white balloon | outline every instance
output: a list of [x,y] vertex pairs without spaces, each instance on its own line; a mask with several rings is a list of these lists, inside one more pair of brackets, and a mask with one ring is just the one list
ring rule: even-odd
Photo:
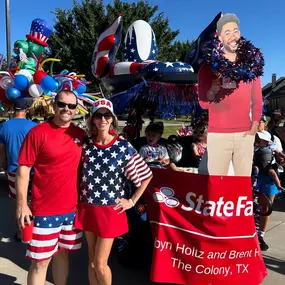
[[40,85],[36,84],[32,84],[29,88],[29,92],[30,96],[34,97],[35,98],[40,97],[43,93],[44,92]]
[[21,69],[17,74],[21,74],[27,77],[29,82],[32,80],[32,76],[30,72],[29,71],[25,69]]

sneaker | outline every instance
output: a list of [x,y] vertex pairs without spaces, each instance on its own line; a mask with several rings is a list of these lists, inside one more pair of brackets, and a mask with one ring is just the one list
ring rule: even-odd
[[259,239],[258,237],[261,251],[266,251],[270,248],[269,247],[265,242],[263,238],[264,237],[259,236]]

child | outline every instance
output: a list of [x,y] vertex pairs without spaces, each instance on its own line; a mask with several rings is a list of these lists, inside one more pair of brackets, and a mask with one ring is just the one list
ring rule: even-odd
[[197,163],[198,165],[205,152],[207,147],[207,128],[205,124],[201,123],[198,123],[194,125],[193,135],[194,141],[192,144],[192,147],[193,153],[197,160]]
[[147,145],[146,145],[142,147],[141,148],[139,152],[140,156],[149,164],[158,165],[168,165],[170,162],[168,153],[166,147],[163,146],[158,144],[158,142],[160,139],[163,133],[163,124],[161,123],[151,123],[146,127],[145,132],[147,140]]
[[258,180],[261,180],[258,183],[263,190],[259,190],[267,194],[277,194],[280,190],[285,191],[285,188],[282,187],[278,176],[272,164],[274,158],[274,154],[275,146],[271,139],[271,134],[266,131],[258,131],[256,137],[255,144],[254,163],[258,170],[259,171]]
[[[274,201],[275,195],[279,193],[279,190],[285,190],[281,185],[279,178],[272,164],[274,156],[274,151],[276,147],[273,143],[271,139],[271,134],[266,131],[258,131],[256,136],[255,143],[254,162],[255,168],[258,172],[257,183],[259,191],[267,195],[272,202]],[[260,222],[258,235],[261,251],[267,251],[270,247],[264,242],[264,237],[268,224],[269,220],[269,216],[260,216]]]

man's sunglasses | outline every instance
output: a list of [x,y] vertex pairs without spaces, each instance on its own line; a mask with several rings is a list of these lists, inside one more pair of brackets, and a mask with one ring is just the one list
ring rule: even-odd
[[97,119],[102,119],[103,117],[107,120],[112,118],[114,116],[110,113],[96,113],[92,116]]
[[78,104],[69,104],[59,101],[56,102],[57,107],[61,108],[65,108],[67,105],[68,109],[72,110],[76,109],[77,105]]

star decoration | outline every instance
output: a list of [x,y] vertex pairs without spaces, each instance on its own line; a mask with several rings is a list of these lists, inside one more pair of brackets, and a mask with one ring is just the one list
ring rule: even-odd
[[91,152],[89,149],[84,153],[88,156],[89,156]]
[[121,159],[117,161],[119,167],[120,166],[121,166],[123,162]]
[[87,199],[89,204],[92,204],[94,199],[90,197],[87,198],[89,199]]
[[102,157],[104,153],[103,152],[101,149],[98,153],[97,151],[97,155],[100,157]]
[[120,186],[117,184],[116,186],[115,184],[115,188],[118,192],[120,190]]
[[108,188],[106,184],[105,184],[101,186],[102,190],[103,191],[107,191]]
[[94,192],[95,198],[98,197],[99,199],[100,195],[100,192],[97,190],[98,191]]
[[103,161],[104,164],[108,164],[109,159],[108,158],[104,158]]
[[91,157],[89,157],[89,162],[92,162],[93,163],[95,159],[95,157],[93,156]]
[[93,165],[95,166],[95,170],[100,170],[101,166],[98,162],[97,164]]
[[114,151],[115,152],[111,153],[111,157],[114,158],[115,158],[119,155]]
[[113,165],[109,166],[109,168],[110,172],[114,172],[115,168],[115,167],[116,166]]
[[100,184],[101,179],[97,176],[98,177],[94,178],[96,184]]
[[174,63],[169,62],[165,62],[167,68],[168,67],[174,67],[173,64]]
[[90,169],[89,171],[88,169],[88,176],[92,176],[94,172],[94,171]]
[[114,198],[115,196],[115,194],[112,190],[109,194],[108,192],[110,198]]
[[108,173],[104,171],[102,173],[102,177],[107,177],[107,175]]
[[90,183],[88,185],[88,189],[91,190],[93,189],[94,185]]
[[102,205],[107,205],[108,200],[104,198],[105,199],[100,200],[102,201]]
[[82,177],[82,181],[85,182],[87,181],[87,177],[85,175]]
[[114,179],[112,177],[109,182],[111,186],[112,185],[114,184]]

